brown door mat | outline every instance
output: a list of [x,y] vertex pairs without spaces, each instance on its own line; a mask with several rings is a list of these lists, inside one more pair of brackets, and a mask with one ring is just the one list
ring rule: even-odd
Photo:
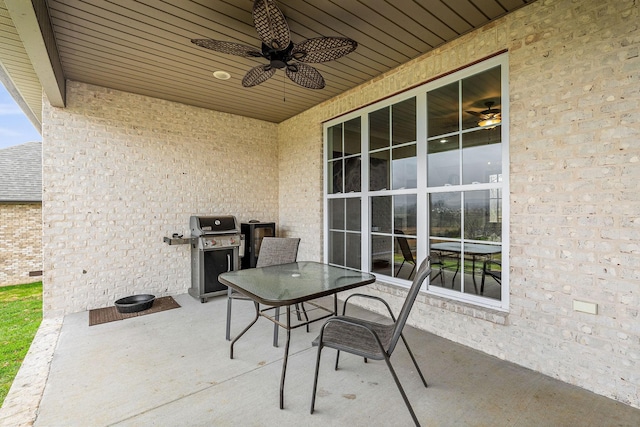
[[155,298],[151,308],[142,311],[131,313],[122,313],[118,312],[116,307],[114,306],[91,310],[89,312],[89,326],[135,317],[146,315],[176,308],[181,306],[170,296]]

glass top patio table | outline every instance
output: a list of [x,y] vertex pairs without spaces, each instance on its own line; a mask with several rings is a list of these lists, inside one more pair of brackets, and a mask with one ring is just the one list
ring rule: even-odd
[[[247,327],[234,338],[230,345],[230,356],[233,360],[233,350],[235,342],[246,333],[257,321],[259,317],[264,317],[275,323],[286,330],[287,334],[280,385],[280,409],[284,409],[284,387],[290,342],[291,330],[326,318],[337,314],[337,293],[343,291],[366,285],[375,282],[376,277],[371,274],[338,266],[334,266],[316,262],[307,261],[227,272],[220,274],[218,278],[220,282],[232,288],[253,300],[256,312],[255,317]],[[291,326],[291,306],[306,302],[328,313],[329,314]],[[309,301],[329,295],[334,295],[333,311]],[[286,319],[284,324],[279,319],[279,307],[286,307]],[[270,310],[275,310],[275,316],[264,314]],[[260,310],[259,303],[270,307]],[[302,310],[306,317],[306,311]]]
[[377,279],[372,274],[316,262],[307,261],[234,271],[221,274],[219,278],[220,282],[234,289],[261,304],[272,306],[286,306],[329,295],[346,290],[372,283]]

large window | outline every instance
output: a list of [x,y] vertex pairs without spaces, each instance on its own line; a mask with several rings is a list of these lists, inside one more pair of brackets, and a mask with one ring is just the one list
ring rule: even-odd
[[432,260],[432,276],[424,286],[428,292],[491,307],[508,309],[508,231],[507,225],[508,167],[507,120],[506,55],[502,55],[406,92],[325,124],[326,170],[326,259],[331,263],[373,272],[380,280],[407,286],[415,273],[417,264],[428,255]]

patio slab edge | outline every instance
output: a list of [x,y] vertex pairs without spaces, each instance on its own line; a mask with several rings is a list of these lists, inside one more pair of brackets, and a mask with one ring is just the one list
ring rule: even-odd
[[49,373],[51,364],[63,323],[63,316],[59,317],[44,318],[41,323],[29,349],[0,410],[0,426],[32,426],[37,416],[37,411],[42,397]]

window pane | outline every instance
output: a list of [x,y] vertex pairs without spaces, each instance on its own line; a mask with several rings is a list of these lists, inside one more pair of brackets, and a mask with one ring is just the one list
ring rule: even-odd
[[329,178],[328,189],[329,193],[332,194],[343,193],[343,189],[342,168],[343,160],[336,160],[328,162],[328,180]]
[[501,70],[499,66],[494,68],[469,77],[462,80],[463,125],[463,129],[467,129],[482,126],[481,121],[489,119],[496,119],[501,117]]
[[497,190],[468,191],[464,193],[464,233],[465,239],[480,240],[496,242],[501,242],[502,218],[502,213],[501,192]]
[[409,280],[412,278],[415,272],[416,264],[415,257],[416,259],[416,239],[407,238],[402,235],[396,235],[396,241],[394,257],[394,275],[397,277]]
[[342,157],[342,124],[338,124],[329,128],[327,132],[328,141],[328,156],[330,160],[335,158]]
[[361,121],[360,116],[356,118],[351,120],[344,123],[344,150],[345,156],[356,154],[359,154],[361,151]]
[[463,179],[463,184],[482,183],[487,183],[491,182],[491,177],[501,175],[502,171],[502,165],[501,156],[502,148],[500,131],[500,127],[490,129],[484,129],[472,132],[466,133],[462,135]]
[[417,195],[398,195],[393,197],[394,201],[394,229],[399,230],[402,234],[415,235],[417,234]]
[[361,156],[353,157],[344,159],[345,167],[345,193],[354,192],[361,192]]
[[390,160],[389,155],[390,153],[388,149],[380,152],[370,153],[370,184],[370,191],[388,190],[390,187],[389,183],[390,179],[390,173],[389,168]]
[[459,139],[457,135],[430,140],[427,147],[428,152],[427,165],[427,183],[429,187],[435,187],[460,184],[460,160]]
[[430,237],[461,238],[461,193],[448,192],[446,193],[438,193],[430,194],[429,201],[429,231]]
[[353,231],[361,231],[361,198],[350,198],[346,200],[346,229]]
[[331,199],[328,201],[329,217],[329,228],[336,230],[344,230],[345,204],[345,199]]
[[335,232],[333,231],[329,233],[329,263],[344,265],[344,232]]
[[371,239],[371,272],[374,273],[392,276],[392,268],[393,244],[391,236],[372,236]]
[[411,145],[393,149],[392,154],[393,162],[392,167],[393,181],[393,189],[416,188],[417,186],[417,168],[416,145]]
[[451,133],[459,130],[459,86],[458,81],[434,90],[427,93],[427,127],[428,137]]
[[360,269],[361,267],[361,235],[358,233],[346,233],[346,253],[345,266],[353,268]]
[[484,274],[484,280],[482,280],[482,276],[480,276],[478,288],[481,295],[485,297],[494,299],[501,300],[502,264],[502,253],[498,252],[487,256],[481,265],[482,273],[479,274]]
[[369,136],[369,149],[373,150],[390,146],[389,141],[390,136],[389,121],[389,107],[384,108],[376,111],[369,114],[369,127],[370,131]]
[[392,106],[392,127],[393,143],[394,145],[407,143],[416,141],[416,100],[415,97],[396,104]]
[[430,252],[432,271],[430,278],[430,285],[459,290],[460,292],[462,284],[462,275],[460,271],[461,265],[461,258],[462,246],[461,242],[444,241],[437,239],[430,239]]
[[371,231],[381,233],[391,233],[392,221],[392,197],[390,196],[371,197]]

